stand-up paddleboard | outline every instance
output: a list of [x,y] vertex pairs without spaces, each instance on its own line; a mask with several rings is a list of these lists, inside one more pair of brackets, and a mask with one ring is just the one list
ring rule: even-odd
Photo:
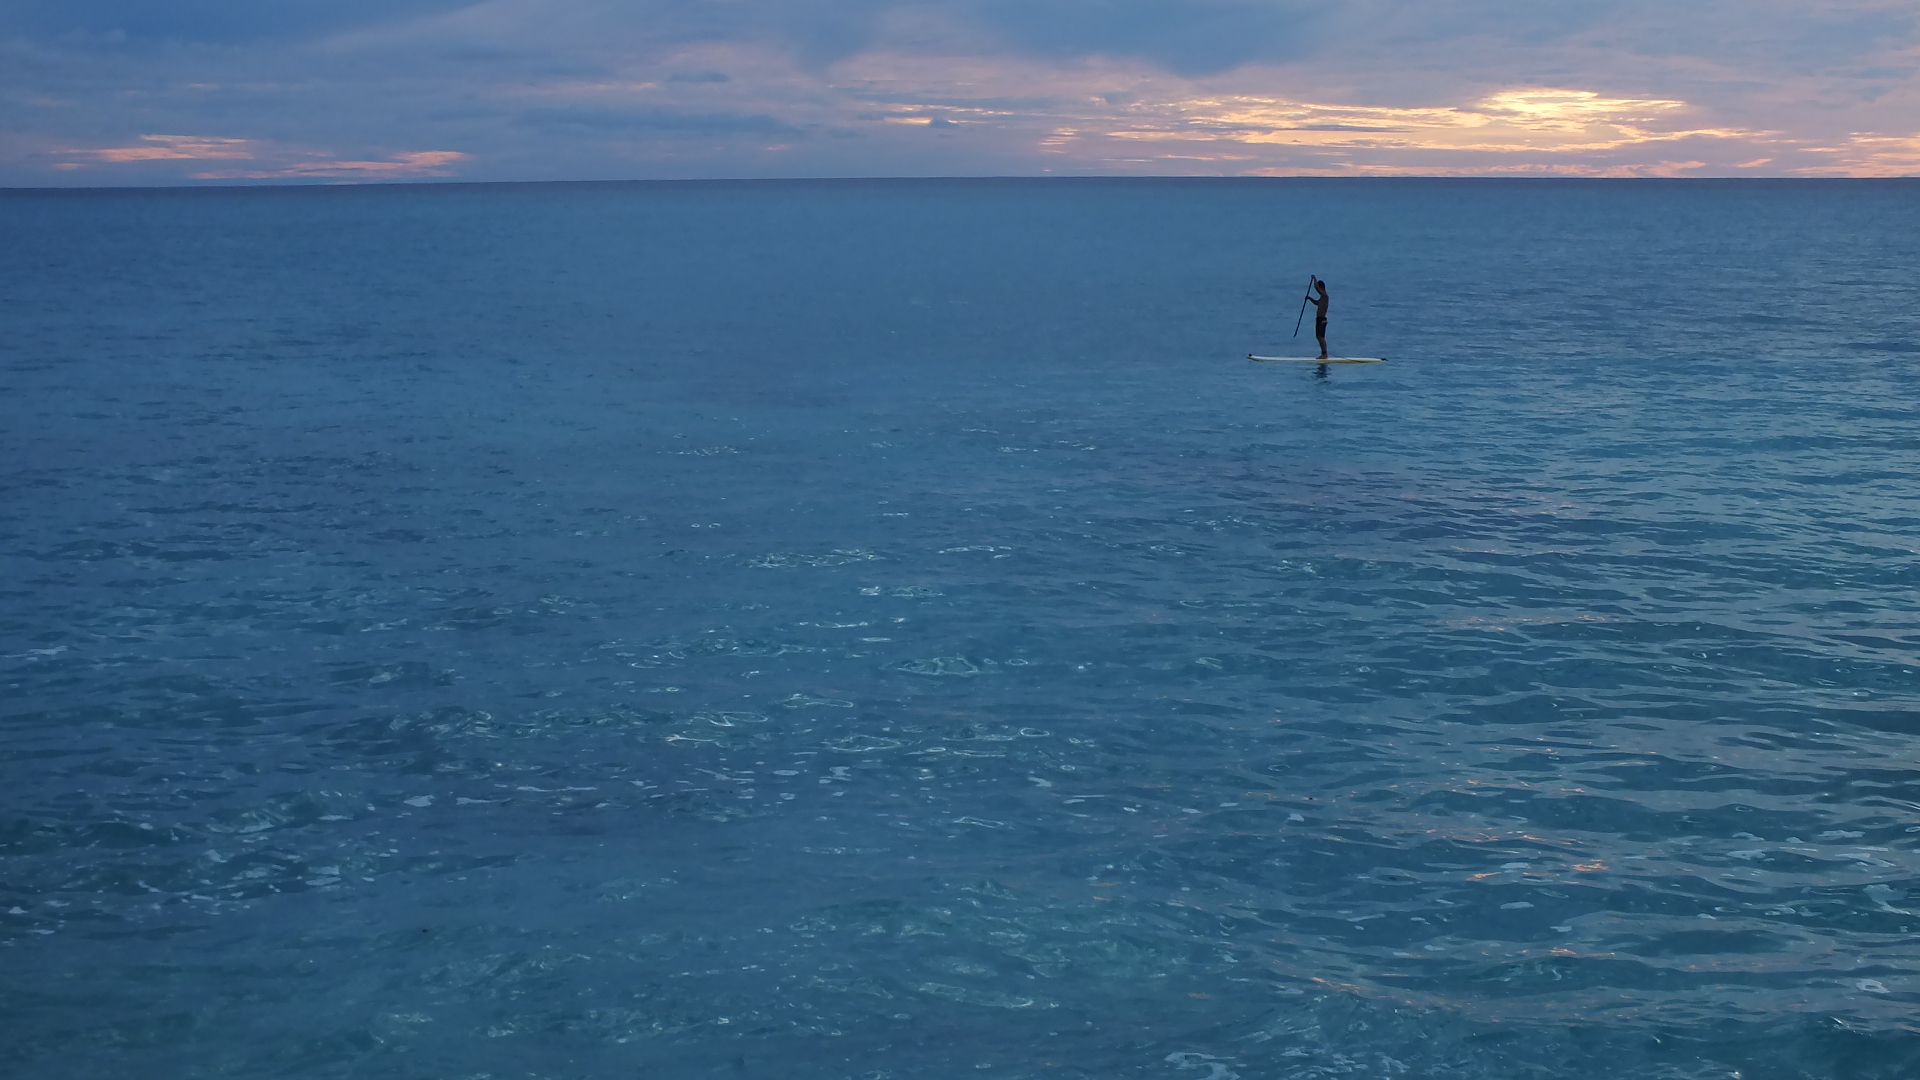
[[1318,364],[1367,364],[1385,362],[1385,358],[1328,357],[1324,359],[1315,357],[1283,357],[1248,354],[1247,360],[1259,362],[1288,362]]

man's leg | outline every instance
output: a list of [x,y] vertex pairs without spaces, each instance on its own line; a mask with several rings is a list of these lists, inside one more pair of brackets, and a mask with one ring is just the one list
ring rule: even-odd
[[1316,335],[1320,349],[1319,359],[1324,359],[1328,358],[1328,348],[1324,332],[1324,328],[1316,328]]

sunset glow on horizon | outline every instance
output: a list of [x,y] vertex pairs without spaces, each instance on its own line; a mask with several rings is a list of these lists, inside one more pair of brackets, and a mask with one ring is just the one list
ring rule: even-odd
[[[37,1],[0,20],[12,121],[0,134],[0,181],[12,185],[445,178],[486,180],[925,175],[1300,175],[1893,176],[1920,173],[1920,23],[1910,5],[1878,2],[1715,4],[1655,13],[1633,4],[1600,4],[1560,17],[1517,4],[1151,2],[1041,5],[1024,15],[987,3],[804,5],[421,0],[283,23],[219,1],[174,20],[118,0],[61,6]],[[1718,30],[1737,17],[1744,30],[1734,41]]]

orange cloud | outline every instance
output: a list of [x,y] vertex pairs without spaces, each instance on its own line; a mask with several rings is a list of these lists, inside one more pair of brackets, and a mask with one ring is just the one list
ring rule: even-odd
[[[142,145],[93,149],[71,149],[62,152],[67,156],[88,159],[95,163],[115,163],[168,160],[245,159],[253,157],[251,140],[178,135],[140,135]],[[68,167],[83,167],[87,162],[68,163]]]
[[[176,135],[143,135],[139,145],[60,151],[68,160],[54,166],[66,171],[99,165],[167,161],[245,161],[262,163],[256,167],[221,169],[192,173],[192,179],[252,179],[329,178],[400,178],[453,175],[447,167],[470,157],[459,151],[420,151],[400,153],[387,160],[333,160],[310,151],[301,151],[248,139]],[[316,156],[323,160],[299,160]]]
[[1854,133],[1846,143],[1837,146],[1812,148],[1809,152],[1829,156],[1830,162],[1794,170],[1797,174],[1823,176],[1883,177],[1920,176],[1920,134],[1908,136],[1884,136],[1872,133]]
[[392,178],[453,175],[445,166],[468,159],[470,155],[455,151],[420,151],[400,154],[387,161],[323,161],[301,162],[280,168],[251,171],[227,171],[196,173],[194,179],[281,179],[306,177],[325,178],[378,177]]
[[[1778,173],[1807,160],[1803,144],[1779,131],[1754,129],[1721,120],[1696,103],[1673,96],[1611,94],[1575,86],[1507,86],[1458,101],[1415,105],[1361,104],[1272,90],[1310,81],[1287,69],[1250,67],[1195,79],[1108,57],[1067,66],[1015,61],[866,53],[835,65],[830,88],[874,119],[897,123],[935,110],[972,130],[967,137],[983,148],[1023,148],[1065,168],[1121,173],[1214,171],[1241,175],[1376,174],[1462,175],[1520,173],[1607,176],[1740,175],[1764,165]],[[1905,148],[1890,144],[1875,148],[1874,168],[1896,161]]]
[[1306,147],[1556,154],[1610,151],[1633,145],[1699,137],[1750,138],[1762,133],[1666,123],[1667,118],[1688,108],[1684,102],[1664,99],[1607,98],[1590,91],[1551,88],[1505,90],[1464,106],[1403,108],[1303,102],[1245,95],[1182,100],[1137,107],[1139,121],[1106,132],[1116,138],[1151,141],[1229,141]]

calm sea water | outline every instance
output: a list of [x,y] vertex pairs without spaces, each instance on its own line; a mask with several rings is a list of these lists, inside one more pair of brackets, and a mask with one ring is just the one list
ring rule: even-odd
[[[457,187],[0,194],[0,1071],[11,1077],[597,1078],[612,1077],[1684,1080],[1920,1076],[1920,561],[1920,182],[1036,181]],[[1390,358],[1370,368],[1246,364],[1245,352],[1305,352],[1290,336],[1308,273],[1330,279],[1334,351]]]

